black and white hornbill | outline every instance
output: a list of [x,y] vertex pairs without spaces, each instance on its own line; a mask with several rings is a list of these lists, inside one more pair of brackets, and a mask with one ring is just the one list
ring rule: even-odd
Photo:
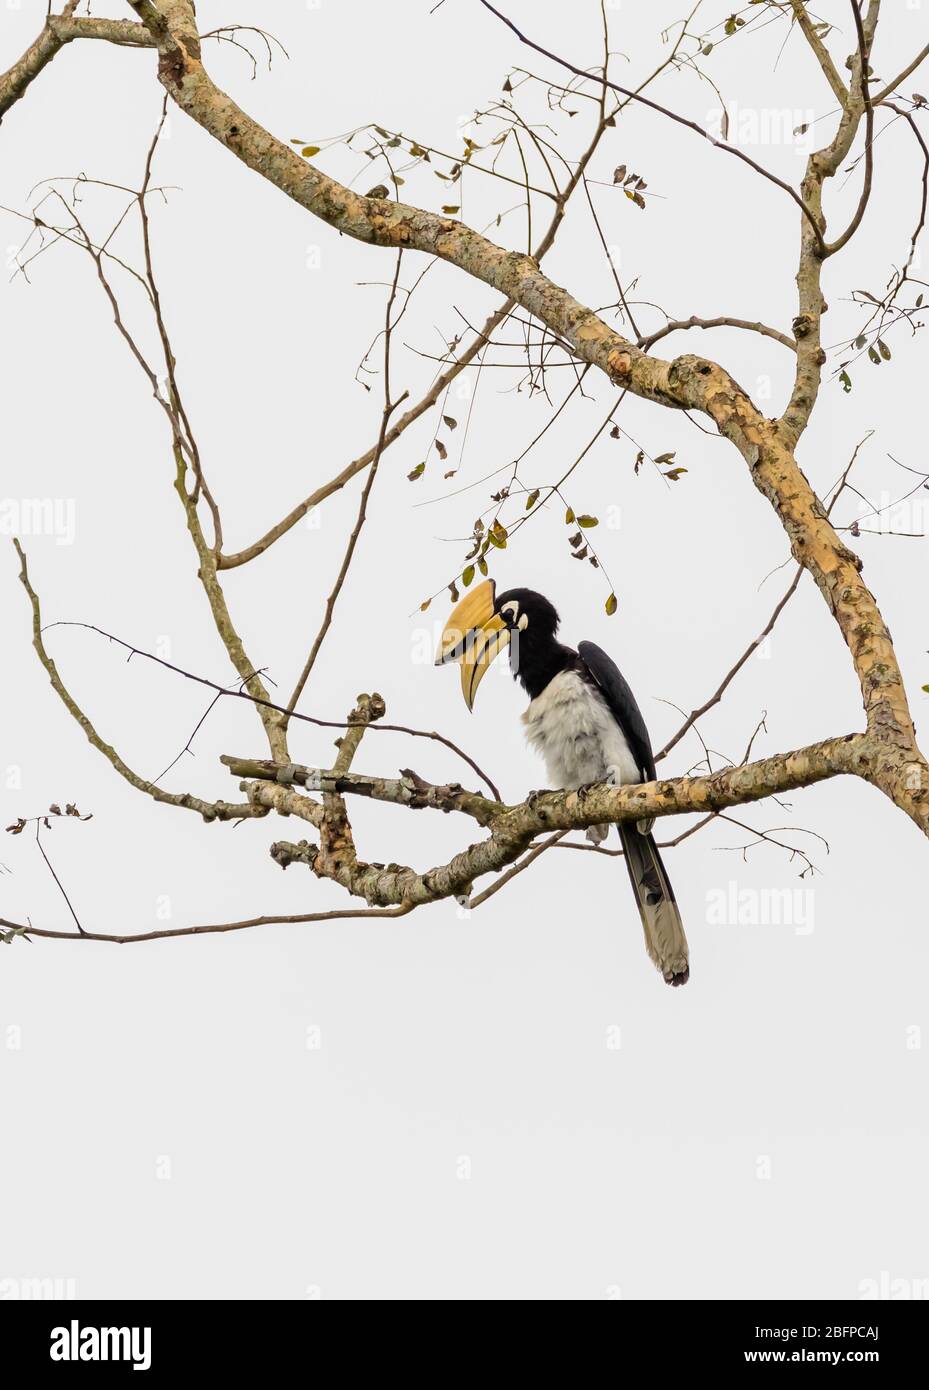
[[[554,787],[575,790],[598,781],[616,785],[655,780],[656,769],[647,728],[631,689],[612,659],[592,642],[580,642],[577,651],[557,641],[559,615],[543,595],[529,589],[513,588],[497,596],[493,579],[486,581],[467,594],[452,611],[442,636],[436,664],[460,663],[462,692],[470,711],[482,678],[497,655],[509,645],[511,668],[531,699],[523,717],[529,744],[541,754]],[[641,916],[648,954],[669,984],[683,985],[689,978],[688,946],[675,896],[652,835],[652,820],[618,823],[629,874]],[[597,843],[607,836],[608,825],[590,828],[588,836]]]

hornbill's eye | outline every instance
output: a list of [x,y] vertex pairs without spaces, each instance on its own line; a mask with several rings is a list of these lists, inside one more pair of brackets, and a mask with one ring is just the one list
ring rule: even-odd
[[[479,684],[494,658],[505,648],[509,641],[510,631],[505,619],[495,610],[495,582],[489,578],[463,598],[452,611],[442,634],[435,664],[461,663],[461,690],[468,708],[472,709]],[[506,608],[518,606],[507,603]]]

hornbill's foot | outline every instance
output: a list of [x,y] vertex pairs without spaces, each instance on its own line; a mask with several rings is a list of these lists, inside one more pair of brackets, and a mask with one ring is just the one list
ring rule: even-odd
[[537,799],[550,793],[552,789],[543,789],[531,790],[526,797],[526,804],[531,807]]

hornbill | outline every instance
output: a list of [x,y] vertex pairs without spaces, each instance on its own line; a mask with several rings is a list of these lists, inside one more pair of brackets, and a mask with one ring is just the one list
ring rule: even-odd
[[[496,596],[494,580],[488,579],[465,596],[454,608],[443,632],[436,664],[460,663],[462,695],[471,711],[479,685],[494,658],[509,645],[511,669],[531,699],[522,717],[528,743],[542,755],[552,784],[562,789],[581,789],[593,783],[629,784],[656,780],[656,768],[647,728],[631,689],[612,659],[593,642],[580,642],[577,651],[557,641],[559,615],[548,599],[531,589],[515,588]],[[653,819],[617,824],[643,925],[647,952],[669,985],[682,985],[689,979],[688,946],[676,900],[652,833]],[[588,829],[588,837],[597,843],[607,837],[608,825]]]

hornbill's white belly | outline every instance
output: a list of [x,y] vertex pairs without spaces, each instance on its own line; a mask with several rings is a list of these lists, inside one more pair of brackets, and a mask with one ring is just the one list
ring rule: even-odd
[[593,782],[610,780],[617,784],[641,782],[642,776],[623,733],[598,689],[582,679],[576,671],[566,670],[555,676],[541,694],[531,701],[523,716],[528,743],[543,756],[552,788],[574,789]]

